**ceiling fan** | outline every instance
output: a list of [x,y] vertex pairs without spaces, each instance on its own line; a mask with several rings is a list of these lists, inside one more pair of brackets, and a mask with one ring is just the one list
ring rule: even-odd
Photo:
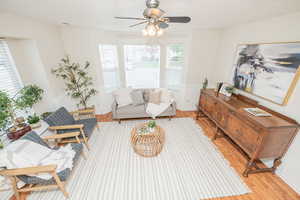
[[145,30],[144,28],[143,31],[143,35],[146,36],[152,36],[150,37],[156,36],[160,36],[163,34],[164,30],[165,29],[169,27],[169,23],[189,23],[191,20],[191,18],[186,16],[177,16],[173,17],[165,16],[164,17],[165,13],[162,9],[158,8],[160,3],[158,0],[147,0],[146,3],[147,8],[145,9],[143,13],[143,17],[139,18],[140,17],[114,17],[117,19],[124,19],[137,20],[141,21],[141,22],[134,24],[128,27],[134,27],[139,25],[146,24]]

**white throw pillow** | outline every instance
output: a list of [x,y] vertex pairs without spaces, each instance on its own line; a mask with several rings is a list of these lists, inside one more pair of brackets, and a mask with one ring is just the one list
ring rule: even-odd
[[113,94],[116,101],[118,105],[118,107],[121,107],[129,105],[133,103],[132,101],[131,94],[131,93],[133,89],[131,88],[123,88],[116,90]]
[[164,103],[172,103],[174,100],[173,94],[168,89],[164,88],[159,88],[161,89],[157,89],[161,91],[161,102]]

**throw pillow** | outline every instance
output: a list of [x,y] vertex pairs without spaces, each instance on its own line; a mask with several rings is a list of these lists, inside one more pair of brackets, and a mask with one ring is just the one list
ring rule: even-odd
[[161,90],[160,88],[161,94],[161,102],[164,103],[172,103],[174,100],[173,94],[168,89],[164,88],[162,88]]
[[143,92],[140,90],[133,90],[131,93],[131,95],[132,101],[134,105],[139,105],[144,104]]
[[161,100],[161,91],[153,91],[149,93],[149,103],[158,104],[160,104]]
[[143,96],[144,96],[144,100],[145,102],[149,102],[149,98],[150,92],[154,91],[154,89],[145,89]]
[[113,93],[113,94],[116,101],[118,105],[118,107],[121,107],[126,106],[132,104],[132,101],[130,93],[132,92],[132,88],[122,88],[117,90]]

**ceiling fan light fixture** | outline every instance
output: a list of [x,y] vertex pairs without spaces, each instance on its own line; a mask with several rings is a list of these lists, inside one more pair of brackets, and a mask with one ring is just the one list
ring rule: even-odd
[[148,31],[145,29],[143,29],[142,32],[143,36],[148,36]]
[[146,28],[148,35],[152,37],[156,35],[157,29],[154,24],[148,24],[146,27]]
[[157,36],[159,37],[163,35],[164,34],[164,30],[160,28],[159,28],[157,32]]

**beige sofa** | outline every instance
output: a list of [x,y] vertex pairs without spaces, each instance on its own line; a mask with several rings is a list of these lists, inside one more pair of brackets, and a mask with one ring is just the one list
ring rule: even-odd
[[[120,123],[122,119],[131,119],[142,118],[146,118],[150,117],[146,112],[147,105],[148,99],[146,94],[151,90],[154,90],[152,89],[136,89],[138,90],[142,90],[144,98],[145,103],[144,104],[136,105],[130,105],[119,107],[115,99],[113,102],[112,107],[112,115],[113,119],[118,120],[119,120],[119,124]],[[174,102],[169,106],[170,107],[158,116],[159,117],[168,117],[171,119],[172,117],[176,115],[176,102]]]

